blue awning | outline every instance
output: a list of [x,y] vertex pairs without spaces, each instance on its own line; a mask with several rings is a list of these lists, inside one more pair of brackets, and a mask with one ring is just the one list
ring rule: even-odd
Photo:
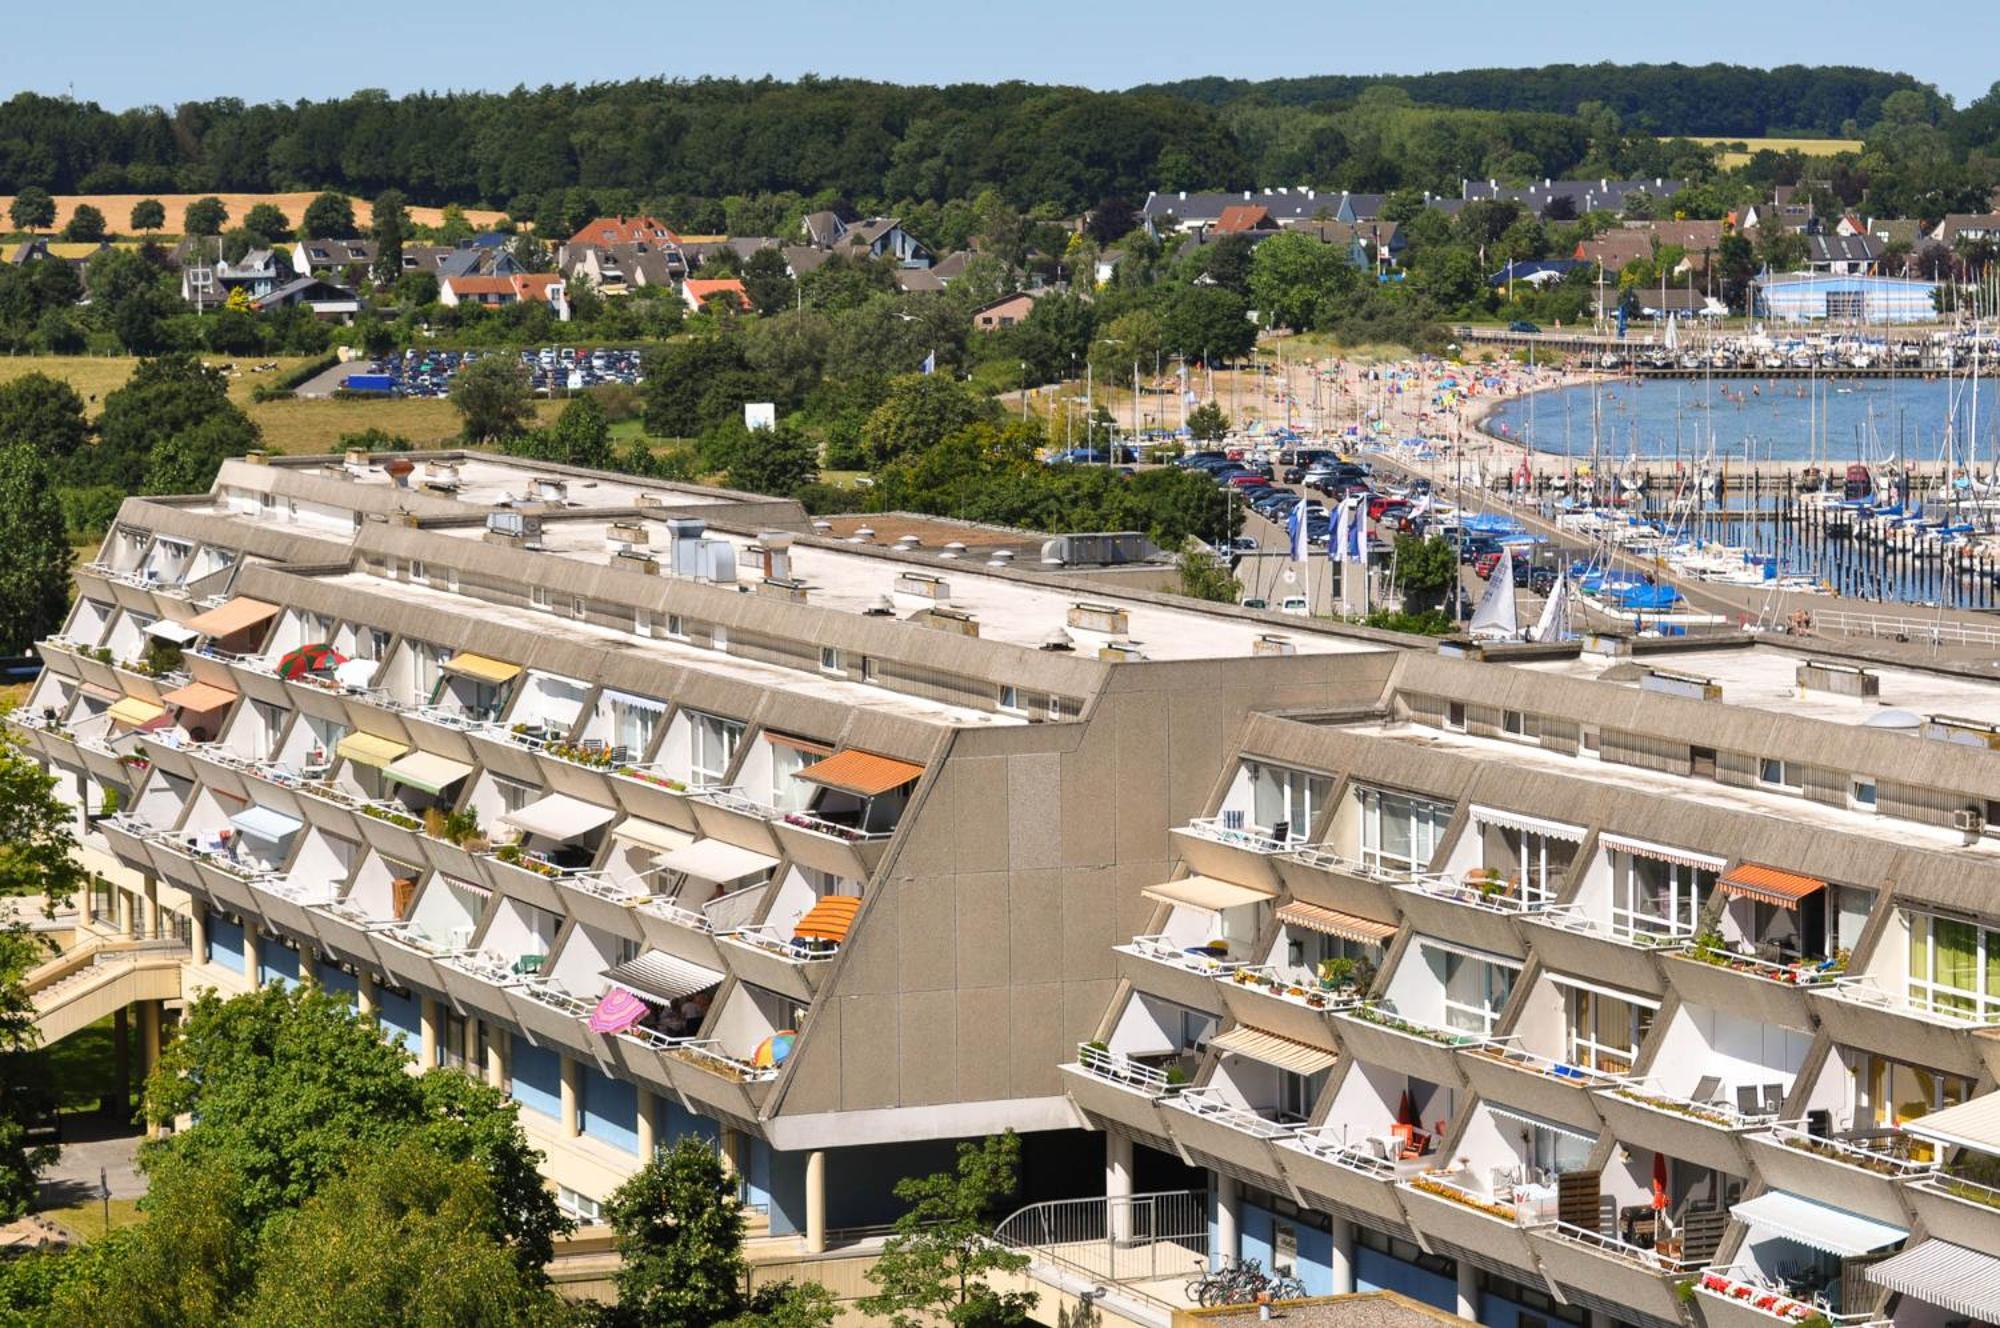
[[253,806],[230,817],[231,824],[247,835],[272,843],[277,843],[302,829],[303,821],[261,806]]

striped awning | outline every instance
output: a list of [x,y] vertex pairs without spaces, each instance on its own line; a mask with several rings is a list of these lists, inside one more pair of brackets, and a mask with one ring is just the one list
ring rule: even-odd
[[406,744],[371,734],[355,733],[342,737],[336,748],[338,755],[359,764],[384,769],[410,749]]
[[1494,1117],[1518,1125],[1547,1131],[1553,1134],[1593,1145],[1598,1141],[1597,1133],[1586,1131],[1526,1112],[1487,1102],[1485,1107]]
[[1145,888],[1141,894],[1155,901],[1213,911],[1263,902],[1273,897],[1272,892],[1259,888],[1240,885],[1205,876],[1194,875]]
[[648,1000],[671,1002],[718,986],[724,978],[723,973],[657,950],[647,950],[633,959],[617,965],[605,972],[606,979]]
[[1579,843],[1585,838],[1585,828],[1481,805],[1475,805],[1470,808],[1470,816],[1476,822],[1541,835],[1566,842]]
[[1887,1260],[1865,1267],[1865,1275],[1870,1282],[1952,1313],[1985,1323],[2000,1323],[2000,1257],[1940,1240],[1928,1240]]
[[1294,900],[1278,908],[1277,917],[1280,923],[1364,944],[1381,944],[1398,931],[1397,924],[1381,922],[1298,900]]
[[885,756],[850,748],[806,768],[798,773],[797,778],[865,797],[874,797],[915,781],[924,774],[923,766]]
[[1331,1068],[1338,1059],[1333,1053],[1289,1038],[1245,1025],[1240,1025],[1211,1038],[1210,1045],[1224,1052],[1240,1055],[1301,1075],[1312,1075]]
[[1726,859],[1624,836],[1607,834],[1600,837],[1600,844],[1605,849],[1667,862],[1699,870],[1719,872],[1726,866]]
[[1963,1147],[1987,1154],[2000,1154],[2000,1092],[1989,1092],[1963,1103],[1902,1122],[1905,1132],[1950,1147]]
[[1756,1229],[1844,1259],[1863,1255],[1908,1238],[1907,1230],[1783,1190],[1772,1190],[1731,1207],[1731,1216]]
[[126,696],[110,706],[108,713],[113,722],[133,728],[142,728],[162,718],[166,712],[163,707],[136,697]]
[[858,896],[830,895],[821,899],[799,919],[794,928],[794,937],[839,943],[845,940],[862,902]]
[[447,673],[469,677],[481,682],[497,686],[511,681],[522,672],[519,666],[469,652],[461,652],[444,661],[439,667]]
[[1827,882],[1818,878],[1758,864],[1742,863],[1721,877],[1718,884],[1721,889],[1732,896],[1750,899],[1788,909],[1798,909],[1801,900],[1825,889]]
[[203,682],[193,682],[164,694],[162,699],[165,704],[201,713],[223,708],[233,703],[237,698],[237,693],[226,688]]

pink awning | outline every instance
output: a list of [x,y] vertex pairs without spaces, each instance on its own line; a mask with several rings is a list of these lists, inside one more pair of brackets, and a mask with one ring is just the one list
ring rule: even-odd
[[634,1026],[650,1012],[650,1007],[636,995],[620,987],[613,987],[606,991],[588,1021],[588,1026],[592,1031],[604,1034],[617,1034]]

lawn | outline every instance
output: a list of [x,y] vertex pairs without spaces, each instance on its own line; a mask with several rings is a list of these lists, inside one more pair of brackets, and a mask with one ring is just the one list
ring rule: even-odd
[[[65,1112],[97,1110],[105,1099],[116,1095],[114,1023],[111,1015],[49,1046],[44,1052],[49,1080],[55,1087],[59,1108]],[[129,1045],[136,1075],[140,1051],[136,1015],[129,1025]]]
[[[94,1200],[71,1206],[41,1210],[37,1215],[57,1223],[84,1242],[105,1235],[106,1206],[104,1200]],[[109,1224],[114,1231],[135,1225],[143,1219],[138,1200],[129,1198],[112,1198],[109,1202]]]
[[[101,398],[124,384],[137,364],[137,358],[118,356],[13,356],[0,358],[0,384],[28,373],[41,373],[67,381],[86,401],[86,410],[93,415],[101,408]],[[278,369],[260,374],[248,372],[251,363],[269,363],[274,361],[256,361],[251,357],[203,356],[204,362],[215,366],[239,365],[229,384],[232,399],[247,407],[255,386],[273,381],[306,361],[298,357],[276,359]]]

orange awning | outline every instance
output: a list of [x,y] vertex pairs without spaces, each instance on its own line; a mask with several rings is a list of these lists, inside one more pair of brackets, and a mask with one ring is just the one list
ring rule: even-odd
[[830,745],[766,729],[762,735],[765,741],[774,745],[786,747],[814,757],[824,758],[832,755],[833,749]]
[[268,621],[281,611],[278,606],[245,597],[236,597],[215,608],[188,620],[185,625],[192,630],[213,638],[225,638]]
[[1718,884],[1727,893],[1789,909],[1797,909],[1801,900],[1824,889],[1827,883],[1820,879],[1767,866],[1746,863],[1736,867],[1720,878]]
[[923,766],[855,749],[847,749],[800,771],[797,777],[814,783],[868,797],[876,796],[915,781],[925,772]]
[[1394,924],[1383,923],[1364,917],[1301,901],[1295,900],[1279,907],[1277,917],[1280,922],[1320,933],[1367,944],[1380,944],[1397,933],[1398,927]]
[[203,682],[193,682],[164,694],[161,701],[170,706],[182,707],[195,712],[208,712],[228,706],[237,699],[237,693],[226,688]]
[[794,928],[795,938],[819,940],[837,943],[844,941],[862,902],[859,897],[852,896],[831,895],[823,898],[801,917]]

